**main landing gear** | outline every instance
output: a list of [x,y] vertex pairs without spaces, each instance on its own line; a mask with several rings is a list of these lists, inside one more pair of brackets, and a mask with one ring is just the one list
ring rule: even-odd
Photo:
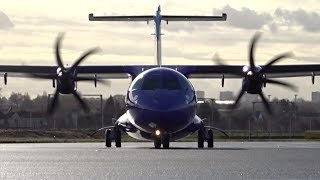
[[165,132],[161,132],[160,130],[157,130],[155,131],[154,146],[156,149],[160,149],[162,144],[163,149],[169,149],[170,143],[170,136],[169,134]]
[[198,131],[198,148],[203,148],[204,146],[204,141],[207,141],[208,147],[209,148],[213,148],[214,146],[214,134],[212,129],[208,129],[207,132],[204,128],[199,130]]
[[115,145],[118,148],[122,147],[121,146],[121,131],[120,129],[115,127],[116,128],[111,129],[107,129],[105,132],[105,146],[107,147],[111,147],[111,144],[114,139]]

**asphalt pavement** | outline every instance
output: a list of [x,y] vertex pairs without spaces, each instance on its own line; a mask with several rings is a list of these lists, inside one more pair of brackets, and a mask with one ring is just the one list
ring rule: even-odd
[[196,148],[196,143],[171,143],[171,149],[154,149],[151,142],[145,143],[123,143],[121,148],[105,148],[103,143],[68,143],[36,144],[0,144],[0,179],[320,179],[320,142],[219,142],[215,143],[215,148],[211,149],[206,148],[202,149]]

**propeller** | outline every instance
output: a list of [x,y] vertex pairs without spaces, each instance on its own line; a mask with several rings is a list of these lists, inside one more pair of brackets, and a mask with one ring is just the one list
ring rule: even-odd
[[[283,53],[278,55],[274,57],[270,60],[263,66],[257,66],[255,63],[255,56],[254,58],[257,41],[261,37],[261,33],[256,33],[252,39],[249,46],[249,66],[245,66],[244,65],[242,74],[243,78],[242,88],[238,94],[234,104],[233,105],[233,109],[237,106],[241,99],[244,94],[244,93],[257,94],[259,95],[265,107],[270,114],[272,114],[272,111],[269,104],[264,95],[262,89],[267,83],[270,84],[278,85],[283,87],[291,89],[296,90],[296,86],[293,85],[289,83],[278,80],[270,79],[268,79],[265,73],[269,71],[267,70],[274,64],[286,58],[290,58],[294,55],[290,52]],[[238,72],[233,74],[238,75]],[[219,58],[220,62],[222,61]]]
[[60,32],[56,40],[55,46],[55,57],[57,65],[57,74],[31,74],[31,77],[41,79],[52,79],[57,81],[56,89],[52,100],[48,108],[49,116],[53,113],[58,104],[59,94],[72,94],[76,99],[85,111],[89,111],[87,103],[82,99],[80,95],[77,91],[76,83],[79,81],[91,81],[100,82],[107,85],[111,85],[109,81],[97,79],[97,77],[78,77],[76,70],[79,65],[90,55],[96,53],[101,49],[95,48],[89,50],[84,53],[73,63],[71,67],[66,68],[63,63],[60,53],[61,45],[64,35],[65,34]]

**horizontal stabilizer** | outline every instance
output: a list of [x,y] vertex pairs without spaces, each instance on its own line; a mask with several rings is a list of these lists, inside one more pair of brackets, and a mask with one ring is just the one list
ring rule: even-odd
[[227,14],[223,13],[222,16],[182,16],[168,15],[164,15],[162,16],[162,20],[167,21],[226,21],[227,17]]
[[89,21],[148,21],[153,20],[154,16],[149,15],[135,16],[95,16],[91,13],[90,15],[89,13]]

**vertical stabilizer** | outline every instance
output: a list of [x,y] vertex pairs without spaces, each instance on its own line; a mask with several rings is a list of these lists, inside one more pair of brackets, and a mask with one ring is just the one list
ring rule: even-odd
[[161,66],[162,65],[161,48],[161,19],[162,19],[161,14],[161,8],[159,4],[157,11],[156,12],[156,13],[154,21],[155,21],[155,28],[156,44],[156,61],[158,66]]
[[161,37],[157,38],[156,39],[156,57],[157,65],[160,66],[162,65],[161,52]]

